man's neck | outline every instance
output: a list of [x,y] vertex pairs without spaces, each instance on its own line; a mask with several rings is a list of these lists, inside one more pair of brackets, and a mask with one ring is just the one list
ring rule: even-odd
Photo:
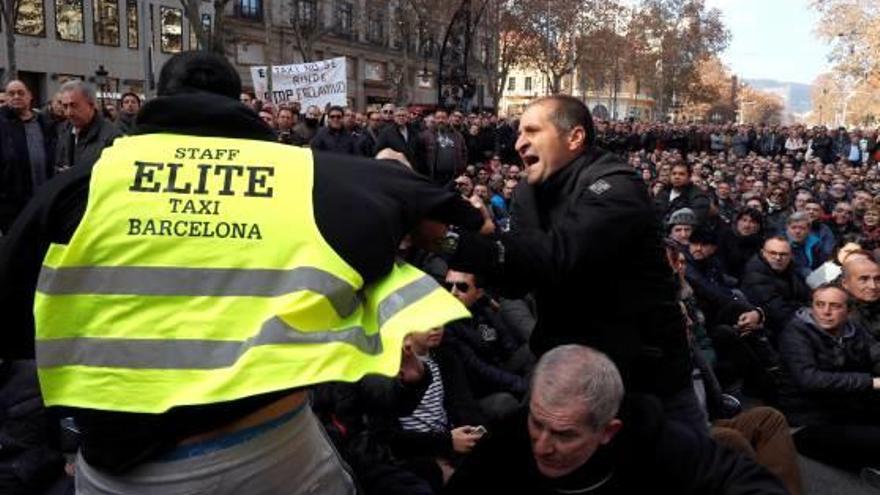
[[30,108],[26,108],[16,112],[20,120],[26,122],[31,120],[34,116],[33,112]]

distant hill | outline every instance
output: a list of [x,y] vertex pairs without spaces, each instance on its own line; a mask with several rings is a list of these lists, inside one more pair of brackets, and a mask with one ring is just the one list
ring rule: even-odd
[[800,114],[808,112],[812,109],[811,94],[811,85],[799,83],[785,82],[767,79],[745,79],[744,82],[757,89],[774,93],[782,98],[788,111],[796,114]]

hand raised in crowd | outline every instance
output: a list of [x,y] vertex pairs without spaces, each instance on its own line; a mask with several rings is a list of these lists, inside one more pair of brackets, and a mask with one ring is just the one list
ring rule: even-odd
[[480,230],[480,234],[487,235],[492,234],[495,229],[495,224],[485,204],[479,196],[475,195],[471,195],[468,199],[471,204],[477,209],[479,210],[484,220],[484,223]]
[[423,379],[425,374],[425,369],[423,364],[418,358],[414,352],[408,338],[404,342],[402,349],[402,357],[400,370],[398,375],[401,381],[405,384],[412,384],[417,383]]
[[471,426],[462,426],[451,430],[451,434],[453,443],[453,450],[458,453],[466,454],[470,452],[483,435],[483,433],[475,427]]

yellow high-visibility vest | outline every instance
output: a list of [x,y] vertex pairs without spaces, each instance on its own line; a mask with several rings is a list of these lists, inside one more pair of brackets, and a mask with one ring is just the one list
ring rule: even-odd
[[158,134],[121,138],[104,151],[92,173],[87,207],[81,222],[67,245],[51,244],[44,261],[35,297],[36,353],[40,383],[46,404],[129,412],[160,413],[176,406],[216,403],[264,393],[330,381],[354,381],[370,373],[393,375],[399,370],[402,340],[408,332],[426,330],[469,315],[466,309],[431,278],[408,264],[397,263],[386,277],[365,287],[362,277],[340,257],[323,238],[315,222],[312,203],[313,159],[312,151],[274,143],[235,139]]

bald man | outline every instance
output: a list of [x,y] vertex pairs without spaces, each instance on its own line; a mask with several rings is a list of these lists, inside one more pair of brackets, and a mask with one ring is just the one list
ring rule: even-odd
[[852,305],[850,311],[850,319],[870,332],[876,339],[880,339],[880,265],[871,259],[863,257],[850,257],[844,265],[842,277],[842,285],[852,298]]
[[22,81],[12,80],[6,86],[7,103],[0,110],[0,173],[3,178],[0,182],[0,231],[6,232],[18,214],[33,194],[33,192],[53,175],[55,150],[55,133],[49,118],[33,111],[33,94]]

